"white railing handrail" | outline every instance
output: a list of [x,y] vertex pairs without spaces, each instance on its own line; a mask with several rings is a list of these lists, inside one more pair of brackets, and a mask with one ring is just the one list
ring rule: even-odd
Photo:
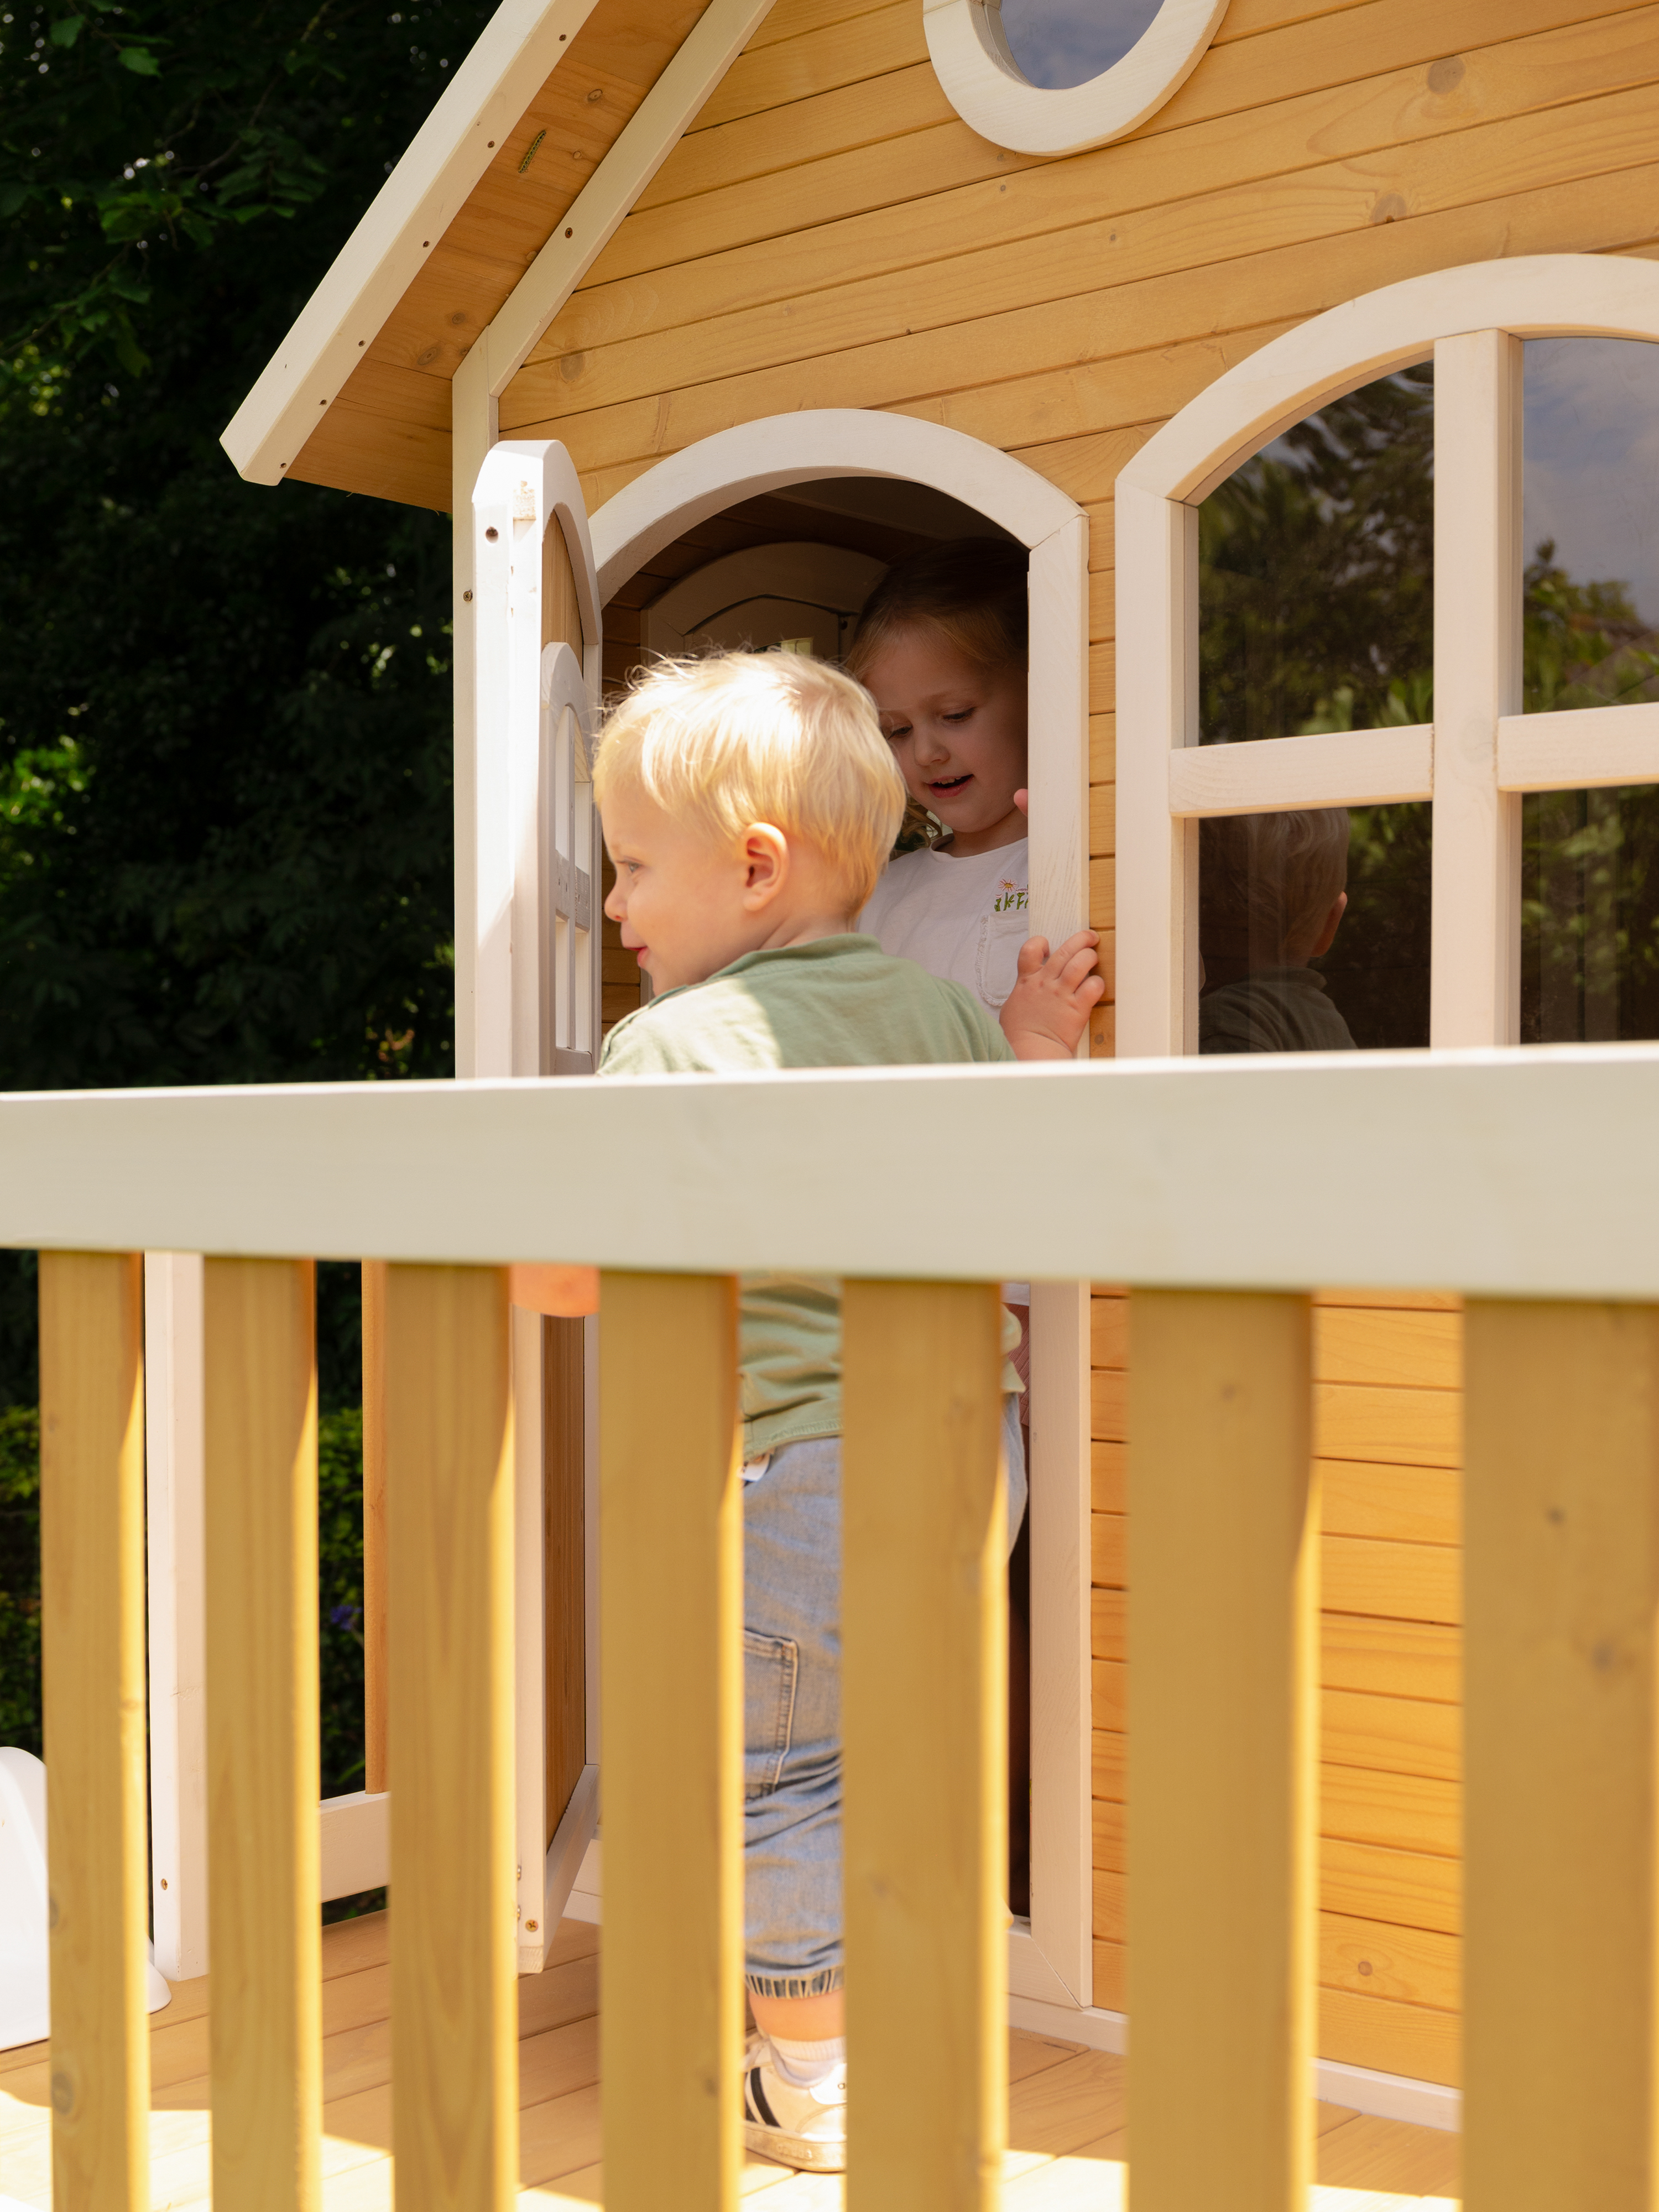
[[777,1268],[845,1275],[1109,1280],[1231,1287],[1437,1285],[1497,1295],[1659,1297],[1659,1045],[1457,1053],[1302,1055],[957,1068],[805,1071],[750,1076],[206,1088],[0,1096],[0,1244],[49,1249],[162,1249],[464,1262],[551,1258],[626,1269],[722,1273]]

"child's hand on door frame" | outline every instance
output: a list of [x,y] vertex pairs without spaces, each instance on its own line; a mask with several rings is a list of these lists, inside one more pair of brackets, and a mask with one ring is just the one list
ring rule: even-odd
[[1098,933],[1088,928],[1074,934],[1051,953],[1047,939],[1032,937],[1019,953],[1017,980],[999,1015],[1004,1033],[1018,1060],[1031,1060],[1072,1058],[1087,1025],[1090,1012],[1103,996],[1107,985],[1097,971]]

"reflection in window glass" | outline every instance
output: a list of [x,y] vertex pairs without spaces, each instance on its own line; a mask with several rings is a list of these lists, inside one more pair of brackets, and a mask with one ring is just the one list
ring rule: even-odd
[[1204,820],[1200,830],[1200,1053],[1241,1053],[1420,1047],[1428,1042],[1430,921],[1430,810],[1426,803],[1345,809],[1308,810]]
[[1090,81],[1122,59],[1158,13],[1160,0],[1002,0],[1001,21],[1011,54],[1029,83],[1047,89],[1066,88]]
[[1528,793],[1523,801],[1521,1036],[1523,1042],[1597,1042],[1659,1039],[1659,787]]
[[1423,364],[1363,387],[1295,426],[1219,485],[1200,506],[1200,736],[1205,744],[1426,722],[1432,714],[1433,404],[1431,364]]
[[1523,704],[1528,712],[1608,706],[1659,698],[1659,346],[1639,341],[1565,338],[1528,341],[1525,346]]

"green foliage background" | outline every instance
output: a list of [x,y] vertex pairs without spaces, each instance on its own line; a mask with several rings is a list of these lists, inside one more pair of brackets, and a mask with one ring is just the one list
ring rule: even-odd
[[[223,0],[0,0],[0,1086],[26,1088],[443,1075],[453,1069],[448,527],[444,518],[291,483],[275,491],[239,481],[218,435],[489,15],[489,0],[258,0],[233,8]],[[361,1634],[350,1624],[361,1595],[356,1269],[322,1270],[324,1765],[330,1788],[350,1788],[361,1757]],[[34,1293],[32,1255],[0,1255],[0,1740],[38,1745]]]

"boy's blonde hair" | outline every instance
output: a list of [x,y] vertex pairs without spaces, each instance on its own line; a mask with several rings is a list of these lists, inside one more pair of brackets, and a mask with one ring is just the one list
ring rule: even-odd
[[1205,819],[1200,825],[1200,934],[1207,956],[1221,960],[1247,960],[1251,969],[1302,962],[1310,956],[1332,906],[1346,889],[1350,837],[1348,810],[1336,807]]
[[606,721],[594,764],[595,798],[603,813],[609,793],[634,788],[677,820],[702,826],[714,841],[734,842],[753,822],[767,822],[816,848],[840,875],[850,914],[866,903],[891,849],[905,806],[906,789],[867,693],[839,669],[808,656],[777,652],[726,652],[658,663],[626,695]]

